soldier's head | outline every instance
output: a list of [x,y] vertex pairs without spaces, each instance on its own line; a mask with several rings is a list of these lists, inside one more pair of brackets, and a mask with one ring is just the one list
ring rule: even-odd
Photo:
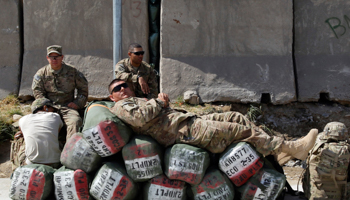
[[55,112],[56,110],[53,106],[53,104],[49,99],[45,98],[40,98],[38,99],[37,99],[32,103],[31,108],[33,114],[37,113],[38,111]]
[[53,70],[57,70],[61,69],[62,65],[62,61],[64,56],[63,57],[62,51],[62,47],[59,45],[52,45],[48,47],[47,48],[47,56],[46,56],[48,61],[50,65]]
[[135,96],[134,92],[130,89],[125,81],[119,79],[115,79],[109,84],[108,89],[109,87],[109,97],[112,101],[117,102],[121,100],[129,97],[133,97]]
[[347,140],[349,139],[349,136],[347,128],[344,123],[338,122],[331,122],[325,125],[323,133],[324,132],[321,136],[320,139],[324,139],[326,140],[330,139],[338,141]]
[[141,45],[136,43],[133,43],[129,45],[128,53],[130,60],[131,65],[135,67],[139,67],[141,65],[143,58],[144,52]]

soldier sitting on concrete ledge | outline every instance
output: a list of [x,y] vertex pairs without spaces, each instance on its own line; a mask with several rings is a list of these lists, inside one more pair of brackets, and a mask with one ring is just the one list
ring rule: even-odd
[[153,68],[147,63],[143,59],[144,52],[142,46],[136,43],[129,44],[128,53],[129,58],[126,58],[120,61],[116,64],[115,69],[116,78],[123,80],[128,83],[130,89],[134,92],[137,97],[156,98],[158,94],[158,86],[157,77],[155,72]]
[[[84,108],[88,97],[88,83],[84,75],[74,67],[63,62],[62,46],[57,45],[53,45],[48,47],[47,48],[47,59],[49,64],[38,70],[34,77],[32,87],[33,92],[35,99],[44,98],[50,99],[53,103],[58,112],[62,117],[67,128],[67,140],[72,135],[77,132],[82,125],[82,120],[77,110]],[[75,90],[77,90],[76,98],[75,95]]]
[[208,150],[213,153],[220,153],[224,151],[227,146],[234,142],[247,142],[253,145],[257,151],[264,155],[272,154],[277,156],[281,151],[295,158],[303,160],[307,157],[309,150],[313,147],[318,133],[318,129],[311,129],[309,133],[303,138],[295,141],[285,141],[282,137],[270,136],[261,129],[256,126],[240,113],[236,112],[217,113],[208,115],[198,116],[192,113],[183,113],[169,108],[169,99],[167,94],[161,93],[155,98],[149,100],[142,98],[137,98],[131,90],[126,82],[122,80],[116,79],[110,83],[109,87],[110,99],[116,103],[110,110],[121,120],[128,125],[138,134],[150,135],[162,145],[167,146],[177,143],[184,143],[200,147]]

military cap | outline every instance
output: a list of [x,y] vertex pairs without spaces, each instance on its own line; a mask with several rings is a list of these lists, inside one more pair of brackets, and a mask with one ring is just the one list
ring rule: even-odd
[[32,113],[35,113],[37,110],[45,105],[53,107],[53,104],[49,99],[45,98],[39,98],[41,99],[37,99],[32,103],[31,107]]
[[48,47],[47,48],[47,55],[49,55],[51,53],[56,53],[60,55],[62,55],[62,46],[58,45],[52,45]]

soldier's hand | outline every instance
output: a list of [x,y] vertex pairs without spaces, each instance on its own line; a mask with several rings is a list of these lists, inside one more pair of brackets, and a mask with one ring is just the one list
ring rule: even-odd
[[78,107],[75,103],[71,102],[68,104],[68,107],[73,109],[78,110]]
[[169,105],[169,98],[167,94],[163,93],[159,93],[158,95],[158,99],[162,100],[164,103],[164,108],[168,107]]
[[138,78],[138,81],[141,87],[142,92],[145,94],[149,94],[150,92],[149,86],[148,85],[144,78],[141,76]]
[[23,137],[23,134],[21,130],[17,132],[16,133],[14,136],[15,139],[19,139],[19,138]]

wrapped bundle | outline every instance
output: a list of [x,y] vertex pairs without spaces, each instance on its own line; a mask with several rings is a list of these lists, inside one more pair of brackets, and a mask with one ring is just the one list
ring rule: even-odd
[[252,176],[260,169],[263,167],[263,161],[262,156],[257,153],[252,146],[247,143],[243,142],[238,142],[240,143],[235,143],[229,146],[221,155],[219,161],[219,169],[225,173],[233,183],[237,186],[241,186]]
[[122,166],[116,163],[112,162],[108,162],[101,167],[95,176],[89,191],[92,196],[97,199],[101,199],[108,200],[112,199],[127,200],[133,199],[137,195],[138,187],[131,178],[127,176],[125,171]]
[[89,173],[93,171],[98,169],[102,164],[102,159],[93,149],[82,136],[81,133],[77,133],[72,135],[66,143],[63,150],[61,154],[60,160],[63,165],[71,169],[80,169],[87,173]]
[[286,179],[285,175],[280,173],[273,169],[270,169],[266,167],[260,169],[256,174],[249,179],[247,183],[237,189],[241,192],[241,199],[250,200],[256,199],[267,200],[275,200],[281,193],[285,185]]
[[209,199],[215,199],[230,200],[234,199],[235,194],[234,189],[234,187],[231,181],[223,174],[217,169],[209,169],[203,179],[199,185],[193,185],[191,188],[191,192],[193,193],[190,195],[194,197],[192,198],[196,200]]
[[142,135],[138,135],[133,138],[130,142],[123,147],[122,152],[123,157],[128,175],[132,178],[135,182],[146,181],[154,177],[163,173],[161,164],[163,159],[162,147],[153,139],[151,137]]
[[53,177],[54,175],[55,195],[56,199],[84,200],[89,200],[89,183],[87,174],[82,170],[80,169],[74,170],[68,169],[64,166],[54,172]]
[[83,132],[83,136],[98,154],[102,157],[110,156],[119,152],[122,148],[129,140],[132,134],[132,130],[128,127],[113,114],[109,109],[115,102],[106,102],[100,101],[98,102],[94,102],[87,107],[85,113],[84,124],[82,134]]
[[14,200],[27,199],[40,200],[49,197],[53,190],[53,174],[55,170],[51,167],[46,165],[36,164],[28,165],[18,167],[14,172],[11,177],[12,178],[10,190],[9,197]]
[[184,181],[190,184],[196,185],[200,183],[210,162],[209,153],[205,150],[200,148],[185,144],[176,144],[171,147],[167,148],[165,154],[164,158],[165,166],[164,171],[166,176],[171,179],[175,179]]
[[143,188],[143,194],[144,200],[185,200],[186,196],[185,192],[186,190],[186,186],[185,182],[177,180],[171,180],[164,175],[163,174],[155,177],[146,183]]

